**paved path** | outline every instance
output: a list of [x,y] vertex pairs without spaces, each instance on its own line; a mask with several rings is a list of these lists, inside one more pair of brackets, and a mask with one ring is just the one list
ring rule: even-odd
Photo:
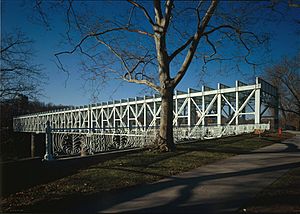
[[78,208],[73,207],[72,212],[76,211],[82,213],[95,213],[99,212],[110,213],[128,212],[143,213],[231,213],[237,210],[253,197],[265,187],[273,182],[289,169],[300,167],[300,133],[292,139],[287,140],[282,143],[273,145],[257,150],[250,154],[239,155],[201,167],[191,171],[159,181],[155,183],[139,187],[131,188],[121,192],[116,191],[107,195],[100,195],[97,197],[92,197],[88,200],[82,201],[78,204]]
[[175,212],[180,213],[184,212],[211,213],[229,213],[237,210],[263,188],[270,184],[290,168],[300,167],[300,134],[296,137],[285,141],[281,144],[275,144],[258,150],[250,154],[240,155],[205,166],[180,175],[165,179],[137,190],[137,194],[129,191],[116,195],[118,198],[126,200],[111,207],[98,211],[103,212],[135,212],[139,213],[144,212]]

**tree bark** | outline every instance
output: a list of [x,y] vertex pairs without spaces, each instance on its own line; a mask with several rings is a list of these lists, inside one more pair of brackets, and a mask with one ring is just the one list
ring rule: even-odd
[[169,88],[165,88],[161,90],[161,96],[162,100],[161,103],[160,124],[159,136],[156,140],[157,145],[160,151],[174,151],[175,149],[175,145],[173,135],[173,98],[174,88],[170,87]]

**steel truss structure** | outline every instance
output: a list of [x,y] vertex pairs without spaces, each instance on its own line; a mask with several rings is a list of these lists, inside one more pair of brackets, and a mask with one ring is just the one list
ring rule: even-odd
[[[45,133],[47,120],[51,129],[53,146],[58,153],[69,150],[68,154],[78,153],[84,144],[89,153],[108,150],[110,148],[120,148],[141,146],[148,142],[155,137],[157,132],[160,118],[161,104],[161,98],[157,95],[153,95],[124,100],[96,104],[80,107],[26,115],[14,118],[14,131],[19,132]],[[236,87],[230,87],[219,83],[217,90],[202,85],[202,90],[188,89],[187,93],[179,91],[175,91],[173,100],[174,108],[173,115],[174,137],[177,142],[183,139],[198,139],[215,138],[225,136],[252,132],[256,129],[266,130],[270,129],[270,121],[262,121],[263,115],[272,116],[275,123],[278,121],[278,108],[268,111],[271,106],[278,106],[278,93],[276,88],[260,78],[256,78],[255,84],[248,85],[236,80]]]

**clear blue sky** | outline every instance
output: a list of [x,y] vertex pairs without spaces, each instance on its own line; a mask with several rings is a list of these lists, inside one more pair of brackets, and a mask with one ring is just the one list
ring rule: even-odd
[[[42,65],[44,69],[43,71],[48,75],[49,79],[44,87],[44,91],[45,97],[39,98],[45,102],[50,102],[55,104],[76,105],[83,105],[91,103],[90,92],[86,92],[83,87],[83,82],[77,63],[76,58],[68,57],[69,65],[71,64],[72,75],[69,78],[66,85],[65,83],[68,76],[56,67],[54,55],[55,52],[64,50],[60,44],[61,38],[60,34],[64,33],[65,27],[59,15],[55,14],[51,15],[52,23],[52,30],[48,30],[44,27],[33,22],[29,19],[32,15],[32,1],[1,0],[1,32],[11,32],[17,28],[21,29],[30,38],[35,41],[34,48],[36,51],[35,62]],[[278,23],[270,23],[264,27],[272,36],[270,45],[271,51],[268,58],[268,62],[275,62],[285,55],[294,55],[299,49],[300,42],[297,36],[296,31],[300,32],[299,25],[289,19]],[[207,85],[214,87],[220,82],[229,85],[234,85],[234,81],[237,79],[249,82],[249,76],[253,75],[253,69],[249,66],[242,66],[243,73],[238,73],[234,71],[227,73],[219,73],[220,65],[217,63],[211,63],[207,69],[208,74],[203,78]],[[99,102],[104,101],[138,96],[142,96],[146,93],[141,91],[142,87],[137,85],[123,82],[113,81],[108,87],[100,88]],[[189,68],[189,71],[180,84],[177,89],[184,91],[188,88],[199,88],[199,78],[196,72],[201,69],[195,64]],[[300,8],[293,8],[291,11],[291,17],[300,19]],[[103,11],[103,15],[110,11]],[[120,11],[123,8],[117,6]],[[118,2],[113,1],[116,5]],[[255,72],[259,73],[260,69]]]

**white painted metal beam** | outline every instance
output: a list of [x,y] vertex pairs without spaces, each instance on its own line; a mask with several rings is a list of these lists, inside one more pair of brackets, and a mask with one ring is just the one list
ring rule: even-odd
[[[178,127],[182,121],[189,127],[214,124],[218,126],[229,126],[235,120],[235,125],[239,125],[239,116],[244,115],[254,115],[255,120],[255,124],[260,124],[261,112],[261,103],[265,100],[276,100],[276,97],[272,96],[276,88],[262,80],[257,77],[255,85],[246,85],[236,80],[236,86],[231,88],[219,84],[217,89],[206,88],[203,86],[201,91],[189,89],[187,93],[175,91],[174,98],[174,113],[173,124]],[[161,106],[160,106],[161,98],[154,94],[152,97],[147,97],[123,100],[115,102],[110,102],[94,105],[85,106],[78,108],[65,109],[48,112],[44,112],[21,116],[14,118],[14,130],[24,132],[45,132],[45,124],[49,119],[51,127],[60,128],[95,128],[99,129],[116,128],[118,125],[122,127],[139,126],[145,131],[159,125],[158,121],[160,117]],[[240,112],[245,106],[250,105],[251,97],[255,94],[253,112]],[[224,122],[221,117],[230,118],[229,122]],[[241,99],[246,101],[241,105],[240,101]],[[228,106],[228,113],[223,109]],[[263,89],[267,90],[266,94]],[[214,110],[214,112],[209,111]]]

